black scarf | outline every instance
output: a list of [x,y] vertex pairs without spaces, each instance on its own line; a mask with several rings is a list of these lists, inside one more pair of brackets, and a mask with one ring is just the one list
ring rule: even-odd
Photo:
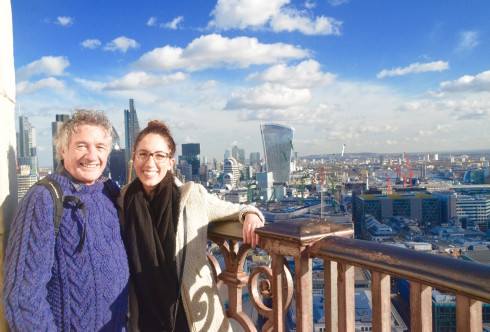
[[129,308],[131,312],[137,309],[137,325],[141,331],[154,331],[171,330],[177,298],[177,277],[175,257],[176,233],[179,214],[179,208],[180,194],[170,172],[148,196],[145,192],[141,182],[137,177],[128,187],[124,200],[124,213],[123,236],[127,251],[132,282],[137,300],[137,308]]

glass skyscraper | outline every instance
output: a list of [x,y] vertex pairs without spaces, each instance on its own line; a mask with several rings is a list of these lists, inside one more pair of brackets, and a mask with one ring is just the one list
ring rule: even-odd
[[291,161],[293,145],[292,143],[294,131],[294,127],[276,124],[264,124],[260,126],[267,172],[272,172],[273,174],[274,183],[285,183],[289,185],[291,169]]
[[188,179],[196,182],[200,182],[200,143],[187,143],[182,145],[182,156],[181,160],[186,160],[188,164],[192,166],[192,176]]
[[56,118],[55,116],[56,121],[52,123],[52,128],[53,148],[53,171],[55,172],[60,164],[56,158],[56,147],[54,144],[54,139],[63,124],[63,123],[68,121],[70,117],[68,114],[56,114]]
[[129,98],[129,110],[124,110],[125,130],[125,139],[126,147],[125,151],[126,153],[125,157],[126,169],[126,173],[129,177],[129,170],[128,166],[132,156],[132,151],[135,140],[140,131],[140,129],[137,114],[134,105],[134,100]]

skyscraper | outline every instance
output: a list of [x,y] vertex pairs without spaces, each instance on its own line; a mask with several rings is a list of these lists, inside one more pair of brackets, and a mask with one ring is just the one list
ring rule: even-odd
[[274,183],[284,183],[288,184],[290,180],[292,147],[293,147],[292,142],[294,132],[294,128],[289,126],[274,124],[264,124],[260,126],[263,144],[265,160],[267,172],[273,172]]
[[29,122],[27,116],[19,115],[19,131],[17,153],[17,157],[18,165],[29,165],[31,174],[38,174],[37,156],[36,147],[36,133],[35,129]]
[[115,128],[113,126],[113,148],[109,156],[108,161],[107,167],[109,170],[111,178],[115,181],[121,186],[127,184],[125,154],[125,149],[120,149],[120,139],[118,134]]
[[54,143],[54,139],[59,131],[64,122],[66,122],[70,119],[68,114],[56,114],[56,121],[52,123],[52,135],[53,143],[52,147],[53,149],[53,170],[54,172],[58,168],[59,164],[56,158],[56,148]]
[[188,164],[192,166],[192,178],[188,180],[199,182],[200,180],[200,143],[188,143],[186,144],[182,144],[182,155],[180,160],[186,160]]
[[126,173],[129,177],[129,162],[131,159],[133,150],[133,146],[136,138],[140,131],[140,129],[136,111],[134,105],[134,100],[129,98],[129,110],[124,110],[125,128],[125,139],[126,147],[125,151],[126,151],[125,155]]

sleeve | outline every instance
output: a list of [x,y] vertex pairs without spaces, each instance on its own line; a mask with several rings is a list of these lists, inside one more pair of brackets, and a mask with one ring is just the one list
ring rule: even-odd
[[224,201],[218,198],[217,196],[209,194],[205,189],[205,188],[199,185],[199,189],[202,195],[205,197],[207,214],[210,222],[226,220],[234,220],[243,223],[245,215],[249,213],[255,214],[264,222],[265,220],[262,214],[258,209],[251,205],[240,204]]
[[51,271],[54,261],[54,246],[55,240],[53,220],[53,202],[48,190],[40,186],[35,186],[29,190],[19,205],[11,228],[4,263],[4,281],[2,297],[6,317],[12,331],[48,331],[57,330],[54,321],[47,298],[47,285],[51,278]]

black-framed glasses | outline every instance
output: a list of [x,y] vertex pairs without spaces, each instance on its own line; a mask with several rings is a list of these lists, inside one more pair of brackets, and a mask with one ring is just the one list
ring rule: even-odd
[[170,159],[171,155],[167,153],[160,151],[158,151],[151,153],[147,151],[139,151],[135,153],[135,157],[138,161],[142,162],[146,162],[150,157],[153,157],[153,160],[157,163],[163,163]]

